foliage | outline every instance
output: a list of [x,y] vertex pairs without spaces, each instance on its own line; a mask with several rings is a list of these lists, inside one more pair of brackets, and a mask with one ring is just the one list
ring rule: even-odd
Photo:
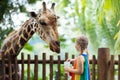
[[[34,3],[38,0],[27,0],[29,1],[25,0],[24,1],[18,0],[1,0],[0,3],[0,48],[1,46],[1,45],[6,36],[12,31],[13,31],[13,28],[17,27],[15,26],[13,21],[12,18],[12,14],[26,13],[27,12],[26,9],[27,7],[23,4],[29,4],[27,3],[32,4]],[[33,46],[31,46],[28,44],[24,47],[29,50],[33,50],[32,47]]]
[[33,51],[33,47],[28,43],[26,43],[24,47],[24,49],[31,51]]
[[7,20],[11,21],[11,16],[9,16],[10,14],[14,12],[18,13],[19,11],[18,10],[22,11],[20,12],[25,11],[23,12],[27,11],[24,9],[26,9],[24,5],[22,3],[21,4],[19,0],[11,1],[13,0],[1,0],[0,3],[0,7],[1,5],[0,10],[1,10],[0,13],[1,11],[0,16],[0,22],[4,22],[4,21],[6,17],[6,16],[10,18]]
[[115,45],[115,49],[116,53],[120,53],[120,49],[119,51],[120,45],[120,24],[119,26],[120,22],[120,20],[117,25],[119,29],[119,30],[116,34],[114,38],[116,41]]
[[6,38],[5,37],[14,29],[10,27],[11,28],[3,29],[0,27],[0,47],[2,44],[1,45],[2,41]]
[[[61,73],[60,75],[61,79],[61,80],[65,80],[64,71],[64,67],[62,66],[60,67]],[[54,73],[53,76],[54,74],[54,79],[57,80],[58,80],[58,71],[57,70],[52,73]],[[56,67],[58,66],[53,66]]]
[[[28,8],[23,4],[33,4],[37,2],[37,0],[23,0],[25,1],[17,0],[1,0],[0,3],[0,13],[1,11],[0,16],[0,22],[4,22],[4,18],[6,18],[4,16],[10,15],[10,14],[15,12],[16,13],[18,14],[20,12],[26,12],[26,8]],[[10,16],[8,16],[9,18],[10,21]]]
[[[96,54],[97,52],[97,48],[102,47],[106,47],[110,48],[111,52],[114,53],[119,53],[120,51],[118,51],[120,47],[119,42],[120,44],[120,41],[119,36],[117,35],[119,31],[119,29],[120,28],[116,27],[117,23],[120,18],[119,13],[120,15],[120,1],[118,0],[112,1],[114,0],[100,0],[102,1],[94,0],[77,0],[71,1],[69,0],[67,4],[65,0],[63,0],[59,2],[59,0],[54,0],[57,1],[58,1],[59,5],[58,4],[57,9],[61,15],[59,16],[63,16],[64,14],[64,18],[67,20],[67,24],[64,24],[65,27],[69,26],[68,29],[71,27],[72,28],[71,30],[75,32],[71,34],[77,33],[74,35],[82,34],[86,34],[84,35],[88,36],[90,44],[90,48],[91,48],[93,52],[94,50]],[[115,35],[118,36],[118,37],[115,41],[114,37]],[[72,22],[75,25],[71,25]],[[63,26],[62,23],[60,26],[64,27]],[[65,5],[65,6],[62,5],[66,4]],[[77,32],[78,30],[79,32],[79,33]],[[65,33],[64,35],[66,35]]]

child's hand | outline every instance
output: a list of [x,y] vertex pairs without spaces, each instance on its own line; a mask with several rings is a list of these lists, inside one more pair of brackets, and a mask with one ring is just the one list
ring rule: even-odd
[[69,59],[65,60],[68,62],[72,62],[76,59]]
[[69,72],[69,68],[71,67],[65,66],[64,69],[66,72]]
[[71,58],[70,60],[69,58],[65,61],[70,62],[71,62]]

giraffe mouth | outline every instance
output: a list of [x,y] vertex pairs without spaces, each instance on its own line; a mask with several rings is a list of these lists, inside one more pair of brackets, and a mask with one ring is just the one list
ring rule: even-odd
[[60,42],[56,41],[51,43],[50,44],[50,50],[57,53],[60,53]]

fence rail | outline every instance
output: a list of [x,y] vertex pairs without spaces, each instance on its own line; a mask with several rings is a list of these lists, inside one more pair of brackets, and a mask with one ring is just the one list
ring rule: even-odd
[[[43,53],[42,56],[42,60],[40,60],[38,59],[38,55],[35,55],[33,60],[32,58],[31,60],[31,56],[29,55],[28,54],[27,59],[24,59],[24,53],[23,54],[22,52],[21,59],[14,58],[10,56],[9,56],[7,60],[3,57],[5,55],[2,55],[2,60],[0,60],[0,63],[2,63],[2,66],[0,70],[2,70],[2,80],[5,80],[5,71],[6,73],[5,65],[8,64],[9,72],[8,70],[9,74],[9,80],[13,80],[12,77],[12,64],[13,64],[16,66],[14,67],[16,75],[15,80],[18,80],[17,72],[18,68],[18,64],[21,64],[21,80],[24,80],[24,66],[25,68],[24,64],[27,64],[27,80],[30,80],[31,75],[30,74],[30,69],[31,71],[30,67],[32,63],[34,66],[33,70],[34,72],[34,80],[38,80],[39,77],[38,72],[38,67],[39,69],[38,65],[41,64],[42,64],[42,80],[47,80],[46,77],[46,72],[47,72],[46,68],[46,64],[49,64],[49,69],[50,73],[49,76],[49,80],[64,80],[61,77],[61,63],[62,65],[67,58],[68,60],[68,53],[65,54],[65,60],[61,60],[60,54],[59,56],[58,54],[58,59],[56,60],[54,60],[54,58],[51,54],[49,59],[50,60],[46,59],[46,53]],[[102,48],[98,49],[98,58],[97,60],[95,55],[94,54],[91,60],[90,61],[91,76],[91,80],[120,80],[120,55],[118,56],[118,60],[116,60],[114,59],[114,55],[111,55],[110,57],[109,49],[107,48]],[[54,79],[53,74],[54,76],[54,71],[53,67],[56,63],[57,65],[57,71],[58,71],[56,75],[58,77]],[[68,80],[68,75],[66,74],[64,74],[65,80]],[[115,72],[118,72],[117,77],[115,77]],[[75,58],[74,54],[73,56],[72,54],[72,58]],[[115,69],[115,64],[118,67],[116,68]],[[117,68],[117,71],[116,70]]]

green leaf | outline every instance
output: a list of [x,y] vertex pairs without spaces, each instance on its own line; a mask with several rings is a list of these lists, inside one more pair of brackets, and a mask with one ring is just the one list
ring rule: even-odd
[[24,47],[24,49],[26,49],[30,51],[33,51],[34,48],[28,43],[26,43]]
[[37,0],[28,0],[28,3],[31,4],[36,3]]
[[65,7],[71,2],[69,0],[62,0],[63,7]]
[[19,5],[20,11],[21,12],[26,12],[26,10],[25,6],[21,5],[20,7]]
[[74,43],[76,40],[76,38],[72,38],[71,41]]

